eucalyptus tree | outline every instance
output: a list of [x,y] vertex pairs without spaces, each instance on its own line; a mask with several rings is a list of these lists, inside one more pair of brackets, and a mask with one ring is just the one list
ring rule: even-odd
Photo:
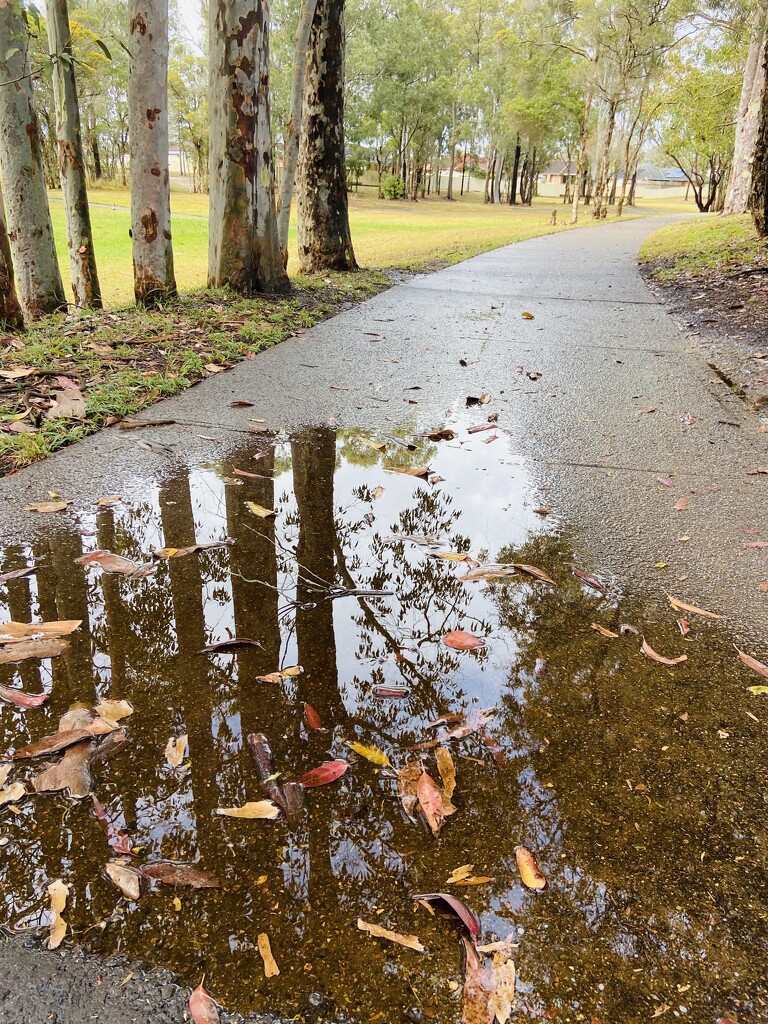
[[17,330],[23,328],[23,316],[16,292],[11,250],[8,235],[1,187],[0,189],[0,328],[8,330]]
[[0,51],[4,56],[0,74],[0,178],[7,208],[8,235],[16,272],[18,288],[26,315],[32,319],[65,308],[66,302],[56,254],[45,183],[39,130],[32,89],[32,72],[29,56],[28,17],[19,0],[4,0],[0,5]]
[[748,210],[752,188],[753,170],[760,129],[761,112],[766,91],[766,60],[768,44],[768,4],[763,0],[759,0],[755,8],[748,52],[745,67],[736,124],[734,151],[723,212],[727,214],[744,213]]

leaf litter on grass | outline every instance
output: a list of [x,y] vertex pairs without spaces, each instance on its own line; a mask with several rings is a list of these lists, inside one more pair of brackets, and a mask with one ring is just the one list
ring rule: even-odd
[[[522,466],[510,486],[508,434],[489,447],[464,411],[444,432],[429,424],[385,445],[399,466],[445,478],[434,490],[415,477],[384,488],[389,460],[352,432],[306,431],[291,438],[263,433],[225,463],[201,465],[188,476],[166,465],[141,497],[86,509],[42,550],[36,543],[3,551],[2,570],[34,562],[37,571],[6,579],[9,602],[0,652],[33,644],[66,643],[62,656],[6,661],[0,727],[6,752],[25,755],[0,763],[0,875],[12,897],[4,924],[38,928],[51,877],[70,887],[65,914],[77,939],[93,952],[159,958],[196,985],[203,954],[213,990],[230,1009],[283,1007],[299,1015],[309,993],[322,991],[366,1020],[382,1010],[400,1019],[417,1000],[439,1021],[549,1015],[554,1004],[601,1019],[630,1014],[648,984],[692,984],[694,1012],[718,1016],[719,977],[738,971],[747,992],[760,990],[754,950],[766,936],[761,899],[749,858],[720,880],[720,896],[737,914],[750,904],[750,933],[726,949],[699,926],[711,892],[711,868],[699,855],[706,835],[713,849],[733,830],[760,837],[760,704],[743,682],[751,663],[728,651],[723,623],[695,605],[621,595],[621,581],[605,586],[601,567],[572,571],[572,545],[552,518],[528,528],[533,493]],[[636,622],[664,655],[674,653],[679,611],[699,616],[673,672],[661,672],[631,638],[600,623]],[[704,805],[714,748],[719,768],[736,771],[740,788],[711,824]],[[664,939],[645,936],[643,983],[618,951],[653,916]],[[227,484],[255,453],[263,473],[242,477],[242,498],[276,514],[256,517]],[[74,559],[99,552],[126,561],[118,573],[84,572]],[[633,879],[686,879],[674,897],[684,919],[656,899],[657,886]],[[663,804],[680,791],[674,838],[663,830],[647,794]],[[600,919],[610,941],[585,945],[578,936]],[[605,976],[614,1011],[607,1013],[591,982]],[[703,738],[682,756],[677,730],[693,730]],[[471,947],[460,1007],[462,937]],[[572,981],[554,983],[566,955]],[[430,949],[426,963],[400,940]],[[197,994],[200,1012],[218,1012]],[[454,648],[443,637],[464,634]]]

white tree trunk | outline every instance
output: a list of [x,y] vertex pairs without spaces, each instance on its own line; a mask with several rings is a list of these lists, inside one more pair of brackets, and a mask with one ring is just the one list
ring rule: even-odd
[[286,263],[288,258],[288,239],[291,205],[293,196],[298,158],[304,88],[309,40],[316,7],[318,0],[302,0],[295,42],[293,61],[289,118],[285,129],[283,167],[277,206],[278,238],[281,252]]
[[169,171],[169,144],[167,78],[168,66],[168,0],[129,0],[129,47],[130,53],[128,88],[131,188],[131,222],[135,297],[138,302],[150,307],[176,292],[171,234]]
[[592,103],[592,93],[588,92],[585,102],[581,123],[579,129],[579,140],[574,181],[574,190],[572,204],[572,214],[571,223],[577,224],[582,182],[586,161],[586,153],[589,131],[589,125]]
[[0,328],[11,330],[23,329],[23,317],[16,293],[11,251],[7,231],[2,193],[0,187]]
[[747,212],[752,182],[752,173],[763,97],[766,86],[766,66],[765,62],[766,40],[768,33],[768,4],[760,1],[755,12],[736,125],[734,153],[723,211],[724,215]]
[[28,36],[19,0],[1,0],[0,5],[0,53],[4,58],[0,63],[0,173],[7,210],[8,235],[15,265],[19,291],[26,314],[33,319],[64,307],[66,302],[56,254],[44,179],[39,129],[33,101],[28,50]]
[[215,0],[209,7],[209,43],[210,65],[209,114],[210,126],[209,173],[210,203],[208,285],[214,287],[227,285],[239,292],[288,290],[289,285],[278,241],[269,98],[269,12],[267,0]]
[[101,308],[102,302],[95,260],[88,202],[75,71],[75,66],[71,59],[72,52],[67,0],[47,0],[46,8],[49,48],[54,59],[53,78],[59,171],[64,201],[67,227],[67,242],[75,303],[81,307]]

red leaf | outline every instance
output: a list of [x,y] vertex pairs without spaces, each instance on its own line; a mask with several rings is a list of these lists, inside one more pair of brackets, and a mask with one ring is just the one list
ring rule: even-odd
[[757,660],[744,652],[738,648],[736,648],[740,659],[745,665],[764,677],[768,679],[768,666]]
[[390,686],[378,685],[373,687],[372,692],[374,697],[382,699],[389,699],[404,698],[408,696],[410,692],[409,688],[404,686]]
[[516,568],[525,573],[541,581],[556,587],[555,582],[547,573],[535,566],[526,564],[517,563],[513,563]]
[[585,572],[572,565],[572,572],[577,578],[599,592],[604,594],[606,591],[604,584],[596,577]]
[[194,888],[220,888],[220,882],[215,877],[208,875],[189,864],[175,863],[168,861],[160,861],[146,864],[142,866],[141,873],[146,877],[171,885],[185,885]]
[[468,632],[461,630],[452,630],[443,637],[443,642],[450,648],[463,651],[468,651],[477,649],[486,646],[485,641],[478,637]]
[[480,924],[475,914],[460,900],[450,894],[442,893],[429,893],[412,895],[413,900],[423,900],[428,902],[439,901],[445,903],[449,910],[459,918],[474,939],[480,932]]
[[659,654],[651,648],[644,638],[641,648],[642,653],[651,659],[661,664],[672,667],[686,660],[688,656],[684,654],[673,659],[667,658]]
[[19,690],[0,685],[0,698],[9,702],[21,708],[27,709],[40,706],[48,697],[48,693],[34,694],[29,694]]
[[220,1024],[220,1017],[215,1003],[200,983],[197,988],[192,991],[189,1001],[189,1011],[194,1024]]
[[324,731],[320,717],[318,713],[310,704],[305,702],[303,706],[307,723],[312,730],[319,731]]
[[424,816],[434,836],[438,835],[444,823],[443,808],[443,797],[440,789],[432,779],[427,772],[422,772],[416,786],[416,794]]
[[110,846],[116,852],[125,855],[134,856],[133,845],[130,837],[110,820],[104,807],[93,793],[91,794],[95,814]]
[[305,788],[315,788],[337,780],[345,774],[349,768],[349,763],[342,760],[334,760],[325,762],[319,766],[311,770],[297,780],[297,784]]
[[495,1012],[492,1000],[494,991],[493,977],[491,971],[483,966],[473,944],[462,936],[466,957],[465,980],[463,990],[462,1024],[493,1024],[495,1017]]

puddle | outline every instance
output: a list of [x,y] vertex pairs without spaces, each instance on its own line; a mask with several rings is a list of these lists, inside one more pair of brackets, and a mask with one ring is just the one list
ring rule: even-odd
[[[93,768],[93,791],[140,851],[137,863],[163,858],[193,863],[222,880],[220,890],[152,886],[131,903],[101,874],[111,854],[88,801],[41,794],[0,810],[2,923],[35,930],[48,923],[46,885],[58,877],[71,885],[66,917],[76,941],[102,956],[117,951],[177,970],[192,985],[200,980],[232,1011],[276,1011],[316,1019],[460,1021],[463,971],[459,924],[413,903],[412,893],[449,891],[480,917],[482,941],[514,937],[518,980],[513,1018],[626,1023],[661,1015],[698,1021],[766,1019],[768,898],[765,880],[768,762],[760,701],[746,691],[757,679],[736,663],[729,638],[718,625],[691,615],[689,640],[681,639],[673,612],[603,576],[605,597],[571,573],[577,530],[533,510],[545,501],[503,433],[492,430],[406,450],[390,440],[381,454],[351,433],[317,428],[288,439],[261,438],[229,461],[148,483],[138,496],[82,517],[76,530],[55,522],[47,541],[4,551],[0,573],[35,559],[39,572],[0,587],[2,620],[84,619],[61,657],[0,668],[0,683],[51,692],[46,706],[23,712],[3,703],[0,716],[1,749],[11,750],[51,732],[71,704],[106,697],[131,700],[136,712],[124,721],[130,742],[113,760]],[[405,816],[392,778],[344,744],[348,740],[383,749],[397,769],[417,757],[439,783],[433,749],[415,753],[402,749],[436,737],[428,723],[445,713],[496,707],[486,731],[449,742],[457,775],[456,808],[438,838]],[[269,737],[276,770],[294,779],[332,757],[356,762],[338,782],[306,792],[304,816],[293,830],[283,821],[242,821],[214,816],[213,810],[263,798],[244,737],[260,732]],[[82,553],[102,547],[143,562],[155,548],[221,540],[235,538],[229,547],[162,561],[150,577],[131,579],[73,563]],[[439,538],[442,550],[469,552],[480,561],[537,565],[556,579],[555,589],[528,576],[461,584],[468,564],[434,558],[402,536]],[[593,621],[617,632],[620,623],[633,623],[663,655],[689,654],[688,661],[669,670],[641,656],[638,636],[603,637],[590,627]],[[541,895],[522,887],[513,852],[517,843],[532,849],[549,882]],[[425,954],[372,938],[357,928],[357,918],[421,938]],[[488,640],[478,652],[455,652],[441,638],[458,628]],[[187,733],[190,755],[176,771],[164,762],[167,739]],[[475,886],[446,885],[452,870],[466,864],[492,881]],[[266,932],[281,974],[266,980],[256,942]],[[205,645],[235,636],[259,641],[230,653],[197,654]],[[428,464],[442,483],[384,471],[386,466]],[[298,663],[304,673],[268,684],[256,677]],[[303,702],[317,710],[326,732],[308,729]],[[29,781],[40,763],[24,761],[10,778]],[[407,698],[380,698],[376,687],[407,686]],[[248,500],[278,512],[261,520],[246,508]]]

